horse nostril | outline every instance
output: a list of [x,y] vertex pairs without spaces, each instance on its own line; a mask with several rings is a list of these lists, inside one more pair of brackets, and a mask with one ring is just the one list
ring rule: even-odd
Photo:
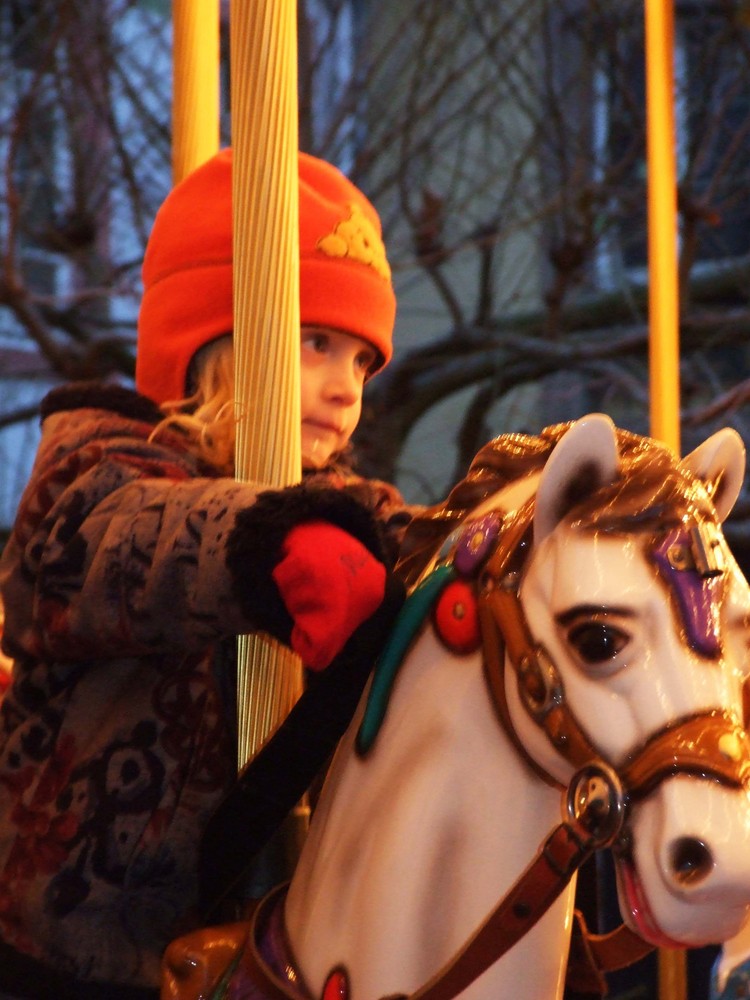
[[671,861],[672,869],[678,882],[685,886],[691,886],[703,881],[708,875],[715,864],[710,850],[701,840],[691,837],[682,837],[675,841],[671,850]]

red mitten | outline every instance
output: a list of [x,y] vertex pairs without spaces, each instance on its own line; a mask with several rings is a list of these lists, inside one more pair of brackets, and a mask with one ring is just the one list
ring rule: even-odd
[[357,539],[342,529],[328,522],[314,521],[294,527],[284,540],[283,557],[271,574],[294,621],[291,637],[291,646],[307,666],[315,670],[323,670],[341,650],[355,630],[377,610],[385,594],[386,567]]

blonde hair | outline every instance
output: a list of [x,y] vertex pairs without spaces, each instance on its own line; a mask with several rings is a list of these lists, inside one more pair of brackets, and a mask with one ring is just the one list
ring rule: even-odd
[[177,429],[186,437],[188,445],[200,460],[212,466],[225,475],[233,475],[236,426],[234,407],[234,365],[232,337],[228,335],[206,344],[193,358],[188,374],[191,395],[179,400],[164,402],[160,408],[166,415],[151,434],[151,439],[157,439],[166,428]]

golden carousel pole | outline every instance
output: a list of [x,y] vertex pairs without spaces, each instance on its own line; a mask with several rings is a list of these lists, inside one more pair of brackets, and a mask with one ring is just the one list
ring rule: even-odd
[[[295,0],[232,0],[230,17],[232,138],[233,153],[235,406],[237,415],[236,478],[279,487],[298,481],[301,475],[299,395],[299,320],[297,34]],[[172,165],[175,184],[218,151],[220,139],[220,0],[173,0],[173,57]],[[298,659],[270,641],[241,636],[238,661],[239,742],[238,763],[242,766],[284,718],[302,690],[302,669]]]
[[[233,0],[230,10],[231,97],[233,154],[235,403],[237,420],[236,477],[278,487],[297,482],[301,476],[299,345],[300,335],[299,286],[297,42],[296,0]],[[267,638],[242,636],[238,646],[239,766],[252,756],[287,714],[303,689],[301,661]]]
[[[680,455],[680,441],[678,234],[676,184],[676,139],[674,113],[674,14],[672,0],[645,0],[647,161],[648,193],[650,434]],[[660,1000],[685,1000],[687,993],[685,952],[676,950],[660,949],[658,953],[658,993]]]
[[219,0],[173,0],[173,89],[172,112],[172,181],[175,185],[218,151],[220,139],[220,67]]
[[671,0],[646,0],[646,70],[647,124],[649,292],[650,433],[680,454],[679,324],[679,296],[677,263],[678,239],[676,183],[676,141],[674,111],[674,17]]

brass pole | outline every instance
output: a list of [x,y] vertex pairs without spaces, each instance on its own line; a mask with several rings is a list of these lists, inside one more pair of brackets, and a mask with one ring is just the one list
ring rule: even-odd
[[172,113],[172,180],[175,185],[218,151],[220,139],[220,71],[219,0],[173,0],[173,90]]
[[679,299],[677,257],[678,233],[677,217],[673,55],[674,37],[674,18],[671,0],[646,0],[646,60],[648,199],[649,297],[650,433],[680,454],[679,351]]
[[[650,433],[680,455],[679,317],[676,139],[674,112],[674,14],[672,0],[645,0],[646,92],[648,207]],[[687,993],[685,952],[661,948],[658,953],[658,993],[660,1000],[685,1000]]]
[[[233,160],[235,405],[237,420],[236,477],[281,488],[301,478],[299,346],[300,340],[299,282],[297,55],[296,46],[296,0],[232,0],[230,19],[231,91]],[[299,660],[266,638],[242,636],[238,646],[239,766],[249,759],[282,720],[301,692],[302,672]]]

